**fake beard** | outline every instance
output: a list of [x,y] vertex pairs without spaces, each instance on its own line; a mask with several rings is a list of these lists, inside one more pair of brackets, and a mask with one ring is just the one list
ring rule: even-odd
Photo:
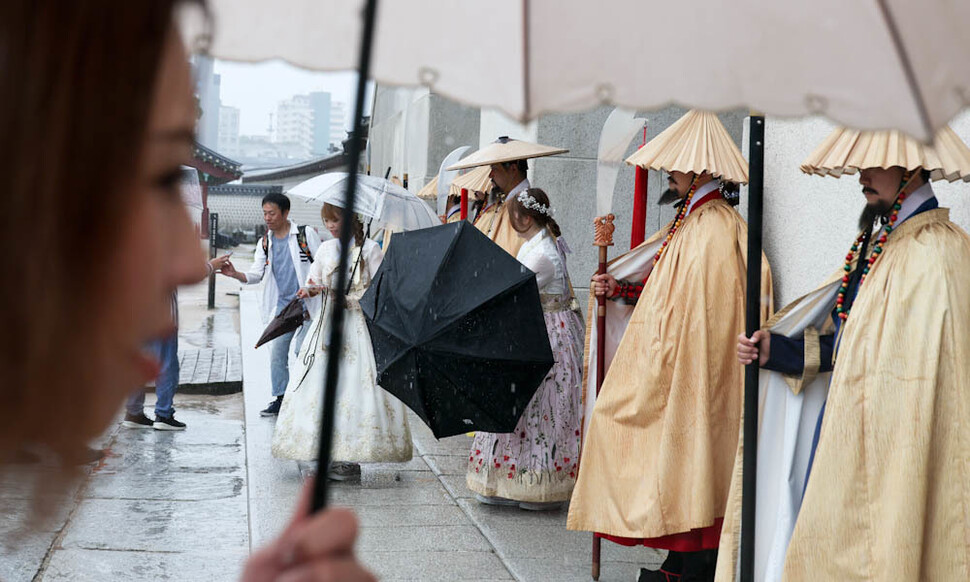
[[674,204],[676,206],[683,203],[683,197],[679,193],[672,189],[666,189],[661,195],[657,202],[658,205],[665,205]]
[[866,204],[860,215],[859,222],[859,230],[865,230],[871,228],[877,219],[884,218],[892,207],[892,203],[880,200],[873,204]]

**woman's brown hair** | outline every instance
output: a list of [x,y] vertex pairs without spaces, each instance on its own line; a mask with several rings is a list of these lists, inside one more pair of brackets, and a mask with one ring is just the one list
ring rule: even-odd
[[0,231],[0,242],[7,275],[0,289],[0,360],[0,449],[11,450],[26,441],[41,442],[65,452],[77,447],[72,441],[73,423],[84,422],[85,394],[96,377],[85,354],[90,354],[91,335],[106,307],[99,300],[109,280],[107,267],[130,209],[130,187],[137,173],[155,85],[165,47],[174,32],[174,12],[180,0],[89,0],[70,2],[46,0],[9,0],[0,4],[0,167],[3,190],[4,223]]
[[[561,236],[561,230],[558,224],[550,215],[531,208],[527,208],[517,195],[509,198],[506,202],[512,222],[513,228],[518,228],[514,225],[519,221],[521,217],[527,216],[532,218],[537,225],[548,230],[553,236],[557,238]],[[531,196],[538,205],[542,205],[546,210],[551,210],[551,205],[548,195],[542,190],[538,188],[530,188],[523,193],[527,196]]]
[[[327,203],[325,203],[321,210],[321,216],[323,220],[339,221],[345,218],[347,214],[343,208]],[[362,223],[358,216],[354,213],[352,228],[356,246],[362,246],[364,242],[364,228]]]

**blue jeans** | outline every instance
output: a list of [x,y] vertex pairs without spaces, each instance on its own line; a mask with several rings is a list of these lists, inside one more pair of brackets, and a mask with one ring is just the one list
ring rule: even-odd
[[[177,332],[167,339],[154,342],[150,346],[154,354],[158,356],[161,364],[160,373],[156,381],[156,394],[155,417],[170,418],[174,416],[173,399],[179,383],[178,337]],[[145,390],[139,390],[128,399],[126,409],[129,414],[135,415],[143,413],[145,398]]]
[[272,341],[271,364],[272,397],[279,397],[284,395],[289,379],[289,348],[292,342],[294,354],[298,355],[305,335],[309,326],[305,322],[301,327]]

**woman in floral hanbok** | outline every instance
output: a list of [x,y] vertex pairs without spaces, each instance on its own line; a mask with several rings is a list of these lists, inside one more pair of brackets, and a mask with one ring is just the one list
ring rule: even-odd
[[[355,245],[349,260],[350,272],[344,323],[344,343],[340,356],[340,373],[337,391],[332,458],[334,462],[329,471],[330,478],[344,480],[358,476],[361,462],[406,462],[412,458],[412,442],[403,403],[377,385],[375,358],[359,300],[370,284],[383,258],[380,246],[364,236],[361,222],[353,216]],[[329,350],[329,340],[340,247],[339,234],[342,220],[347,219],[343,209],[327,204],[321,213],[327,228],[335,238],[322,243],[314,256],[306,288],[301,289],[297,296],[305,297],[325,293],[324,306],[307,335],[300,352],[301,370],[291,376],[276,425],[272,446],[273,456],[304,461],[316,460],[319,439],[324,376]]]
[[548,197],[541,189],[528,189],[507,201],[512,227],[526,240],[515,258],[535,273],[549,339],[556,361],[523,413],[514,432],[505,434],[477,432],[469,455],[467,483],[479,502],[496,505],[513,505],[532,510],[556,509],[568,500],[576,480],[580,443],[584,327],[580,316],[570,308],[572,292],[565,260],[566,247],[557,224],[553,218]]

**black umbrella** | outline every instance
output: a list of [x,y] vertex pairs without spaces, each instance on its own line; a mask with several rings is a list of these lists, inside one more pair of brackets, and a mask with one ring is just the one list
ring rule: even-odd
[[257,348],[266,343],[281,336],[294,331],[300,327],[305,320],[309,318],[303,304],[303,300],[299,298],[294,298],[270,321],[257,343],[255,347]]
[[466,221],[396,234],[372,284],[360,301],[371,334],[380,385],[405,403],[441,438],[476,430],[501,433],[514,431],[520,416],[554,362],[543,317],[534,274]]

